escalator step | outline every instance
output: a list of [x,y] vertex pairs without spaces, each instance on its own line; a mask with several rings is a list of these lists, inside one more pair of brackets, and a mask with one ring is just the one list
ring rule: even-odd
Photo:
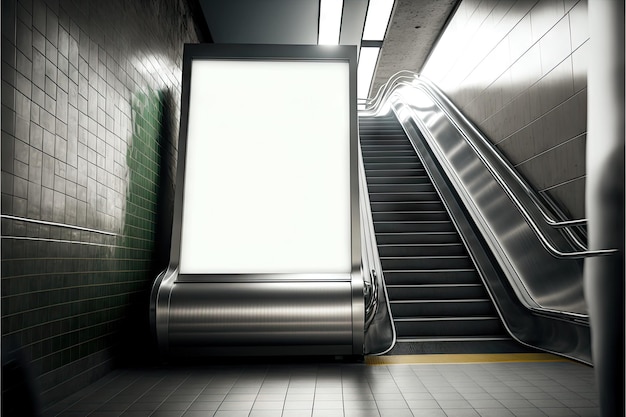
[[373,176],[367,177],[367,181],[368,185],[389,184],[432,184],[429,178],[424,175],[419,176],[379,176],[377,177]]
[[377,146],[394,147],[391,149],[395,149],[395,147],[402,147],[411,146],[410,142],[409,142],[404,139],[397,139],[393,136],[384,136],[372,136],[368,139],[361,139],[361,147]]
[[454,232],[455,230],[453,224],[449,221],[401,221],[397,222],[389,221],[383,221],[379,222],[377,220],[374,224],[375,233],[393,233],[416,232]]
[[372,184],[368,185],[369,193],[380,193],[384,194],[393,193],[402,193],[423,192],[427,192],[434,193],[435,190],[432,184],[426,183],[420,184]]
[[439,211],[444,210],[444,207],[440,200],[422,201],[407,201],[385,202],[370,201],[372,212],[392,212],[397,211],[401,212],[410,211],[414,212],[417,211]]
[[411,144],[407,143],[402,143],[394,145],[388,144],[373,144],[369,145],[361,142],[361,148],[364,155],[366,155],[372,152],[389,152],[404,151],[415,152]]
[[360,133],[360,139],[362,143],[366,143],[369,141],[395,141],[399,143],[409,143],[403,131],[395,129],[395,130],[387,129],[389,130],[372,130]]
[[[426,270],[416,271],[412,270],[384,271],[384,277],[389,293],[394,286],[413,285],[424,285],[447,284],[474,284],[481,281],[476,271],[473,269],[463,269],[453,270],[455,269]],[[394,296],[401,294],[404,288],[400,288],[394,291]]]
[[502,334],[502,327],[498,317],[490,316],[484,317],[467,317],[445,318],[408,318],[394,319],[396,330],[398,337],[424,336],[437,337],[481,336],[489,336]]
[[362,149],[362,154],[365,161],[369,158],[386,157],[406,157],[417,158],[414,151],[412,147],[405,149],[401,149],[369,150]]
[[445,244],[414,244],[392,245],[378,245],[378,249],[380,257],[421,256],[467,256],[466,250],[462,243]]
[[403,163],[421,163],[418,158],[414,155],[410,156],[399,155],[387,156],[372,156],[364,155],[363,160],[366,165],[377,163],[390,163],[394,164]]
[[390,270],[420,270],[424,269],[428,270],[435,269],[461,269],[472,268],[473,264],[468,255],[464,256],[416,256],[410,257],[406,256],[398,257],[380,257],[384,272],[385,271]]
[[389,284],[387,289],[389,296],[392,301],[403,300],[439,300],[462,299],[479,299],[488,298],[486,291],[480,282],[476,282],[466,284],[456,283],[442,284],[442,283],[423,285],[416,284],[404,285],[393,285]]
[[390,303],[393,318],[422,317],[449,317],[490,316],[495,316],[495,312],[493,306],[488,298],[482,299],[454,299],[442,300],[394,301]]
[[386,233],[377,232],[376,235],[377,242],[379,245],[384,244],[399,244],[422,243],[453,243],[460,242],[460,239],[458,235],[455,231],[448,231],[446,232],[408,232]]
[[370,170],[376,171],[385,170],[412,170],[419,169],[423,170],[423,167],[421,163],[417,158],[416,160],[408,162],[364,162],[366,173]]
[[393,167],[388,169],[378,168],[371,168],[366,170],[366,177],[368,181],[373,177],[399,177],[408,176],[412,177],[415,176],[422,177],[426,175],[426,171],[422,168],[411,168]]
[[369,199],[370,197],[370,202],[399,202],[422,201],[437,201],[438,197],[437,193],[434,191],[417,191],[415,192],[370,192]]
[[449,220],[446,211],[391,211],[389,212],[372,212],[374,222],[375,221],[444,221]]

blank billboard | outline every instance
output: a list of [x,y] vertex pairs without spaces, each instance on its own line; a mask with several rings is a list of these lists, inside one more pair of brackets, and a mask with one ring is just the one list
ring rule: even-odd
[[193,59],[191,71],[181,236],[180,274],[313,273],[350,273],[351,267],[350,120],[349,63],[340,61]]

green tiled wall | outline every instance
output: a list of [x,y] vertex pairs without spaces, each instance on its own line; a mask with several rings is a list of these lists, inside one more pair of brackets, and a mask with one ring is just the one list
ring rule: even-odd
[[[32,375],[42,408],[103,375],[119,361],[136,360],[150,356],[151,343],[147,320],[147,298],[150,285],[167,254],[157,236],[167,236],[175,165],[183,43],[199,41],[188,3],[162,0],[112,1],[78,0],[2,0],[2,98],[1,201],[2,223],[1,272],[2,348],[9,358],[16,358],[20,369]],[[3,397],[13,395],[11,379],[3,380]]]

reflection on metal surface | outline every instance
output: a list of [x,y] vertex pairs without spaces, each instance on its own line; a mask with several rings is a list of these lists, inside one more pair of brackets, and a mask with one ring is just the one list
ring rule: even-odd
[[396,334],[391,313],[391,309],[383,275],[383,271],[378,252],[366,179],[361,149],[359,143],[359,182],[360,192],[359,196],[361,215],[362,272],[365,285],[364,301],[366,309],[365,318],[364,354],[383,354],[392,349],[396,342]]
[[216,282],[209,276],[205,276],[205,282],[180,280],[176,271],[167,270],[155,281],[151,298],[151,324],[162,352],[173,354],[185,353],[198,355],[207,354],[281,354],[288,353],[311,354],[360,354],[353,349],[353,327],[352,286],[349,274],[341,280],[320,282],[283,279],[274,281],[254,282],[244,281]]
[[589,1],[591,48],[588,77],[589,93],[589,126],[586,155],[587,183],[586,207],[589,217],[589,244],[591,248],[617,247],[620,251],[611,257],[591,259],[585,264],[585,289],[589,306],[595,372],[598,389],[600,393],[600,416],[605,417],[626,415],[624,398],[626,377],[625,360],[625,294],[624,253],[626,240],[625,211],[625,96],[625,2]]
[[328,283],[322,287],[316,283],[215,283],[208,288],[200,283],[190,283],[176,286],[171,294],[169,324],[170,328],[169,341],[171,345],[218,345],[225,346],[251,343],[285,345],[300,345],[351,344],[352,333],[351,328],[350,282]]

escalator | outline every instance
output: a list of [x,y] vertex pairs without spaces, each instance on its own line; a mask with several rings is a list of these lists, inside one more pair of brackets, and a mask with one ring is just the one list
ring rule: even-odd
[[380,117],[361,117],[359,122],[362,154],[377,245],[398,341],[410,342],[469,341],[509,339],[476,269],[442,201],[402,127],[394,116]]
[[614,254],[615,248],[589,249],[585,242],[584,219],[568,219],[547,196],[537,194],[498,150],[435,85],[411,72],[401,71],[390,78],[373,99],[368,100],[360,114],[360,129],[363,166],[361,178],[366,183],[373,235],[380,258],[375,275],[384,275],[380,281],[386,283],[393,324],[399,341],[433,341],[431,348],[422,348],[426,343],[405,343],[403,349],[393,348],[392,354],[408,349],[410,353],[443,353],[438,347],[465,346],[468,340],[481,340],[479,349],[531,347],[591,364],[591,352],[589,320],[583,289],[583,259]]

